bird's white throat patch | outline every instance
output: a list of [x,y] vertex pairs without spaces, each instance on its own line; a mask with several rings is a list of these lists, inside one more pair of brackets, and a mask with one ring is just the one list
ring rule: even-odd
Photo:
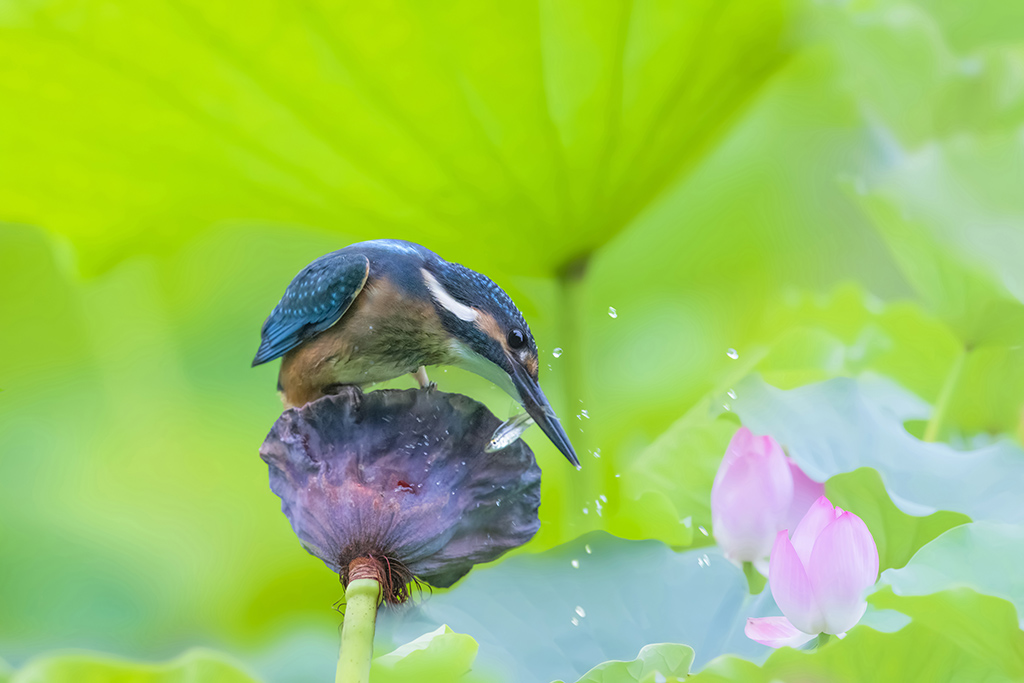
[[518,402],[522,403],[522,399],[510,376],[500,367],[474,351],[460,341],[454,339],[449,343],[452,354],[450,364],[465,369],[490,381],[503,390]]
[[432,274],[425,269],[421,268],[421,272],[423,276],[425,284],[433,297],[440,305],[457,317],[464,321],[471,322],[477,320],[479,313],[474,309],[456,300]]

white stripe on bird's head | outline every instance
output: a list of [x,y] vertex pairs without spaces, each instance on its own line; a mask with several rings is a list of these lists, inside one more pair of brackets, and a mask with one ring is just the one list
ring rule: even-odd
[[425,283],[432,296],[438,304],[463,321],[470,322],[477,320],[479,314],[477,310],[456,300],[430,272],[423,268],[421,270]]

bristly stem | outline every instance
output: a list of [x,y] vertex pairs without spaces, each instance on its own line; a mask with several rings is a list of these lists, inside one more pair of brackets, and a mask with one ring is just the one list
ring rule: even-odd
[[336,683],[369,683],[369,679],[373,650],[376,614],[381,595],[381,588],[379,580],[362,578],[350,581],[345,591],[346,607],[342,630],[339,658],[336,675]]
[[969,352],[969,348],[964,348],[957,355],[948,373],[935,403],[932,414],[926,425],[923,436],[923,442],[933,442],[937,440],[956,387],[962,373]]

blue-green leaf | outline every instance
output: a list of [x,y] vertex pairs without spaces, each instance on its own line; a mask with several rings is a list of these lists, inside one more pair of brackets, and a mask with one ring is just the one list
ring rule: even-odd
[[889,584],[897,596],[920,596],[960,587],[970,588],[978,592],[1002,598],[1014,604],[1024,623],[1024,526],[981,521],[950,529],[920,549],[903,568],[885,570],[881,578],[882,583]]
[[1018,486],[1024,478],[1024,449],[1006,439],[970,451],[958,451],[943,443],[924,443],[907,432],[902,423],[909,415],[904,411],[906,392],[892,383],[874,383],[869,392],[861,381],[839,378],[786,391],[772,387],[753,375],[738,386],[734,409],[749,429],[774,436],[808,475],[819,481],[863,467],[877,469],[894,503],[907,514],[924,515],[940,510],[961,512],[976,520],[1024,521],[1024,510]]
[[630,660],[648,643],[681,643],[693,648],[697,670],[717,655],[729,652],[756,659],[766,656],[769,649],[748,639],[743,632],[747,617],[779,615],[768,590],[757,596],[749,595],[743,572],[710,547],[678,554],[657,541],[625,541],[597,531],[541,554],[514,557],[489,570],[474,572],[449,592],[425,597],[419,606],[380,614],[377,636],[398,643],[443,624],[472,635],[481,646],[477,662],[486,671],[501,671],[507,680],[576,680],[600,661]]

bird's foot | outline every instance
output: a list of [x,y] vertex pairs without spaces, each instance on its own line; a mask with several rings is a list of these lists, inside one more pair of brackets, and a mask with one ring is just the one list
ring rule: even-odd
[[436,389],[436,383],[430,381],[428,377],[424,366],[420,366],[417,370],[412,373],[413,377],[415,378],[421,389],[431,390]]

